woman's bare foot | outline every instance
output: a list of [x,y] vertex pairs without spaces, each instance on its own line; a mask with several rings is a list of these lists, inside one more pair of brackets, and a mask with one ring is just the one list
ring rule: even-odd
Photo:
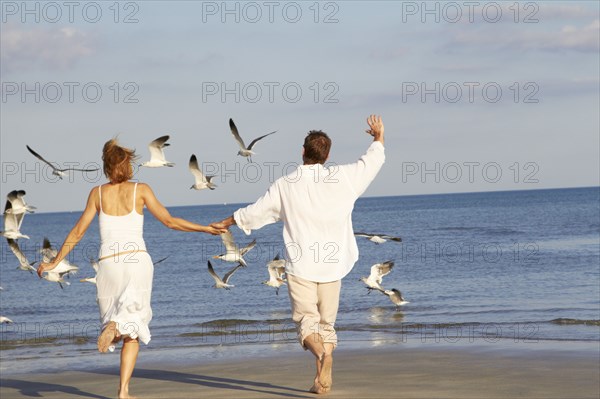
[[99,337],[97,343],[99,352],[103,353],[107,352],[109,347],[114,340],[119,336],[116,323],[114,321],[110,321],[105,327]]
[[323,389],[327,392],[331,389],[332,383],[332,373],[333,359],[332,352],[324,355],[321,361],[321,368],[320,373],[318,378],[318,382]]
[[123,392],[119,391],[118,394],[118,398],[121,399],[137,399],[137,397],[129,395],[129,393],[127,392]]

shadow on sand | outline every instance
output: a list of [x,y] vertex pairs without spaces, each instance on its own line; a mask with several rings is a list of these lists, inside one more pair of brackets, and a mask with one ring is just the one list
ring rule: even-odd
[[[294,388],[262,382],[195,374],[165,370],[147,369],[140,368],[134,371],[133,380],[142,378],[151,380],[166,381],[182,384],[189,384],[211,388],[238,391],[253,392],[258,394],[262,397],[270,395],[293,398],[315,398],[306,391]],[[43,382],[12,379],[2,379],[0,383],[3,389],[11,388],[17,391],[20,396],[29,397],[43,397],[49,394],[58,394],[62,397],[72,396],[76,397],[102,399],[111,399],[108,397],[83,391],[73,386]],[[95,374],[110,375],[118,378],[114,371],[104,370],[94,370],[86,373]],[[182,389],[173,386],[174,390]]]
[[3,388],[12,388],[18,391],[20,395],[31,397],[43,397],[43,393],[58,393],[62,394],[61,397],[68,397],[68,395],[72,395],[76,397],[103,399],[111,399],[111,398],[83,391],[74,387],[65,385],[41,382],[10,379],[2,379],[0,383]]

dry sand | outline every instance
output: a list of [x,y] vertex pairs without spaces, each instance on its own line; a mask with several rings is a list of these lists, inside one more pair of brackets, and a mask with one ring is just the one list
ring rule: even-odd
[[[600,364],[597,351],[573,354],[566,351],[527,350],[518,352],[518,347],[510,351],[459,349],[423,349],[392,346],[369,351],[339,350],[335,354],[333,391],[321,397],[332,398],[589,398],[600,398]],[[306,391],[311,385],[314,365],[311,355],[300,350],[291,355],[206,362],[197,366],[149,365],[143,363],[135,370],[130,392],[141,398],[313,398],[317,396]],[[118,379],[118,357],[115,355],[115,369],[59,372],[46,374],[1,376],[0,399],[23,397],[64,398],[111,398],[115,396]]]

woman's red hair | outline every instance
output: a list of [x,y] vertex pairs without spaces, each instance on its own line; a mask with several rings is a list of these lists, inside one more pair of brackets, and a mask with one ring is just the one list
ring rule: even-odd
[[102,158],[103,162],[103,170],[105,175],[111,183],[115,184],[124,182],[130,180],[133,176],[133,168],[132,164],[136,157],[135,151],[124,147],[120,146],[115,137],[104,144]]

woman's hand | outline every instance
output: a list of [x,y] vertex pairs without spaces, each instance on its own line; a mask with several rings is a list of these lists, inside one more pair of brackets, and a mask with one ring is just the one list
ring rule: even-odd
[[37,270],[37,273],[40,278],[41,278],[43,273],[51,270],[55,268],[57,266],[53,263],[47,263],[41,262]]
[[210,225],[211,226],[206,226],[206,228],[204,232],[214,235],[219,235],[227,232],[227,229],[216,226]]

